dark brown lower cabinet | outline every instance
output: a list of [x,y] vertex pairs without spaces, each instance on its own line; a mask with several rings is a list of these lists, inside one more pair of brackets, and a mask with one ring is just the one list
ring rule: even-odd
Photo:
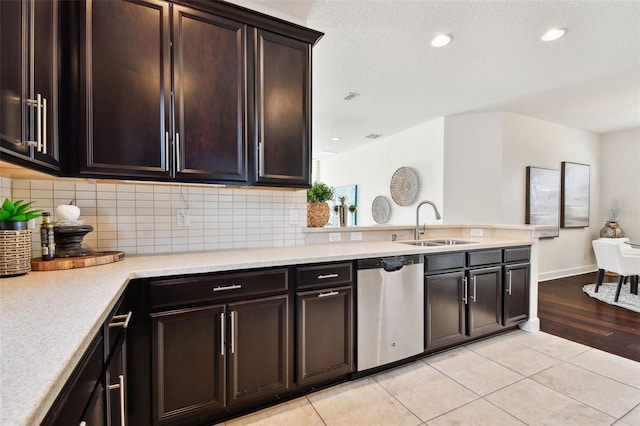
[[468,330],[467,334],[471,337],[477,337],[501,329],[502,325],[501,321],[502,317],[501,312],[502,302],[501,298],[502,292],[502,266],[495,266],[493,267],[475,269],[468,271],[468,282],[467,280],[468,292],[467,304],[468,310]]
[[152,314],[152,368],[153,424],[168,424],[188,422],[199,424],[220,416],[231,406],[273,396],[290,388],[289,321],[288,294],[226,304],[168,311]]
[[519,264],[512,264],[504,266],[505,276],[505,283],[503,297],[503,310],[503,325],[507,326],[516,324],[527,319],[529,311],[529,287],[530,263],[521,263]]
[[468,263],[479,262],[493,263],[498,258],[497,264],[484,267],[465,269],[463,258],[458,253],[426,256],[425,297],[425,347],[426,351],[447,347],[471,338],[479,337],[499,330],[503,327],[502,320],[502,265],[500,264],[501,252],[494,250],[467,253]]
[[328,380],[335,377],[343,376],[353,371],[353,303],[351,286],[303,292],[297,293],[297,376],[299,385],[304,386]]
[[225,381],[223,333],[222,332],[225,309],[223,305],[170,311],[152,315],[152,369],[154,373],[152,386],[154,424],[161,424],[204,414],[215,414],[217,410],[223,410],[225,405]]
[[425,344],[427,350],[433,349],[450,345],[465,339],[466,307],[464,300],[464,276],[464,270],[425,277]]

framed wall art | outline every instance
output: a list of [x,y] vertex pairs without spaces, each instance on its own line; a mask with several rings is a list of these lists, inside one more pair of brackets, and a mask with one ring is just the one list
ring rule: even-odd
[[590,182],[590,166],[586,164],[567,162],[562,162],[561,173],[561,227],[566,228],[589,227]]
[[[336,205],[340,204],[339,197],[345,197],[345,204],[348,206],[353,205],[357,205],[357,185],[350,185],[346,186],[335,187],[334,192],[334,201]],[[347,214],[352,218],[351,225],[354,226],[357,224],[357,211]]]
[[556,237],[559,235],[560,193],[560,170],[529,166],[526,169],[526,202],[525,223],[535,225],[545,225],[554,227],[541,233],[541,237]]

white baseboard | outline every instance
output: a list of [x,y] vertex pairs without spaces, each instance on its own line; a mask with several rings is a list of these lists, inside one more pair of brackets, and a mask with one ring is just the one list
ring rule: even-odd
[[593,272],[598,270],[597,265],[593,264],[594,265],[589,265],[578,267],[561,270],[546,272],[538,274],[538,281],[540,282],[554,279],[583,274],[586,273]]

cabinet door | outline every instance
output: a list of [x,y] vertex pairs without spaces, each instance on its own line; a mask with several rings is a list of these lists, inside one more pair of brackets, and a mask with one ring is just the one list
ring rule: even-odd
[[80,60],[81,67],[80,78],[84,96],[79,108],[84,114],[84,127],[81,137],[80,173],[87,175],[126,177],[169,177],[169,163],[170,115],[171,111],[169,3],[157,0],[134,1],[87,1],[84,5],[84,20],[81,32],[82,45]]
[[464,271],[458,271],[450,273],[427,276],[425,278],[425,345],[427,350],[450,345],[465,339],[466,306],[464,300]]
[[179,180],[247,182],[246,105],[246,25],[231,20],[179,6],[173,6],[173,26],[175,109],[176,176]]
[[504,309],[503,316],[504,320],[503,324],[507,326],[522,322],[528,318],[529,308],[529,282],[530,270],[529,263],[524,264],[505,265],[505,281],[503,297],[504,297]]
[[206,307],[172,311],[152,314],[152,384],[154,425],[180,421],[196,416],[204,416],[224,407],[225,394],[224,389],[225,380],[223,335],[222,331],[224,314],[224,306]]
[[290,345],[288,336],[289,330],[289,295],[284,295],[243,302],[229,304],[230,334],[228,369],[228,403],[231,405],[276,395],[290,388]]
[[55,170],[59,170],[58,122],[58,67],[59,55],[58,51],[59,41],[59,1],[33,1],[33,28],[32,32],[33,44],[32,68],[33,72],[30,94],[31,99],[37,100],[38,95],[46,102],[46,106],[41,106],[41,116],[38,117],[34,108],[28,108],[32,116],[31,122],[31,134],[35,135],[38,131],[38,121],[40,121],[40,129],[42,141],[42,148],[34,152],[34,160],[42,163],[49,164]]
[[341,376],[353,371],[353,311],[351,286],[339,288],[298,293],[297,298],[297,372],[298,384],[302,386]]
[[[105,391],[102,383],[98,383],[94,390],[80,422],[77,423],[81,426],[104,426],[108,425],[105,416],[105,404],[104,406]],[[66,424],[70,425],[71,423]]]
[[0,148],[3,153],[15,153],[28,158],[29,151],[24,142],[26,138],[26,111],[22,101],[27,95],[26,64],[23,64],[23,57],[28,54],[28,21],[27,2],[3,1],[0,4],[0,87],[1,91],[0,106]]
[[310,68],[311,46],[307,43],[291,39],[262,30],[257,30],[257,53],[256,74],[258,149],[258,167],[257,184],[266,184],[308,187],[310,183],[311,154],[310,149],[311,140],[310,97],[311,92],[310,79],[311,72]]
[[502,284],[502,271],[500,266],[472,270],[468,271],[468,335],[472,337],[476,337],[501,328]]
[[[47,172],[57,172],[59,168],[58,127],[57,123],[58,115],[58,67],[59,59],[58,44],[59,1],[8,1],[2,1],[0,5],[0,133],[0,150],[5,158],[24,166]],[[37,99],[41,102],[36,105]]]
[[105,373],[106,395],[106,406],[107,424],[111,426],[125,426],[127,417],[126,416],[127,375],[126,374],[126,333],[123,333],[110,355],[110,359],[108,362]]
[[[79,364],[74,371],[42,423],[44,425],[66,426],[71,425],[77,425],[87,414],[87,405],[96,404],[100,407],[104,407],[103,401],[104,393],[101,380],[103,369],[103,348],[104,342],[101,332],[90,345]],[[104,417],[104,409],[96,408],[96,413],[91,414],[90,418],[100,418],[99,412]],[[105,424],[103,420],[96,424]],[[97,401],[96,392],[100,393]]]

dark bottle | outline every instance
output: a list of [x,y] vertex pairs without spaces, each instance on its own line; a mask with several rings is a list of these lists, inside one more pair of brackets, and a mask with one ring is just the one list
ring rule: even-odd
[[50,212],[42,212],[42,221],[40,229],[41,241],[42,260],[45,261],[53,260],[55,255],[54,226],[50,219]]

